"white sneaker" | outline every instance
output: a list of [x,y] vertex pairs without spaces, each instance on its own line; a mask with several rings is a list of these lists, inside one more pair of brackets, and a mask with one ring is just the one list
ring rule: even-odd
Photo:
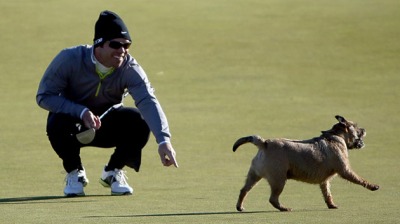
[[105,171],[103,168],[102,176],[99,181],[104,187],[111,187],[111,195],[130,195],[134,192],[133,191],[132,187],[130,187],[126,180],[127,178],[125,174],[127,172],[120,169],[116,169],[113,171]]
[[87,179],[85,171],[76,169],[67,174],[66,179],[65,177],[66,185],[64,191],[65,196],[69,197],[80,196],[84,196],[85,194],[83,188],[84,187],[89,183],[89,180]]

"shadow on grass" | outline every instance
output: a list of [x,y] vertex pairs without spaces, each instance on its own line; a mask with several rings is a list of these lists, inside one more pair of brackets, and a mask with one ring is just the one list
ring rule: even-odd
[[[72,201],[68,199],[72,199],[81,198],[81,199],[86,198],[98,197],[111,196],[109,195],[88,195],[84,196],[73,197],[59,196],[39,196],[25,197],[5,198],[0,198],[0,204],[14,204],[35,203],[42,203],[47,202],[45,203],[58,202],[85,202],[82,200],[78,200],[80,201],[74,200]],[[91,201],[89,200],[84,200],[87,201]]]
[[[169,217],[190,216],[202,216],[223,215],[244,215],[249,214],[247,215],[254,214],[279,213],[284,214],[288,212],[281,212],[277,210],[270,210],[268,211],[246,211],[240,212],[236,211],[220,212],[198,212],[176,213],[170,213],[148,214],[139,214],[125,215],[103,216],[85,216],[82,218],[128,218],[153,217]],[[295,210],[288,213],[302,212],[317,211],[315,210],[310,210],[304,209],[302,210]],[[331,210],[327,209],[316,210],[318,211],[324,211],[328,212]]]
[[[179,216],[191,216],[210,215],[215,215],[234,214],[249,214],[262,213],[266,213],[269,211],[258,211],[244,212],[240,212],[235,211],[231,212],[201,212],[183,213],[179,213],[161,214],[150,214],[136,215],[132,215],[132,217],[158,217]],[[124,216],[119,216],[122,217],[126,217]],[[128,217],[130,216],[125,216]]]
[[200,212],[180,213],[175,213],[147,214],[126,215],[108,216],[86,216],[83,218],[123,218],[142,217],[163,217],[182,216],[199,216],[218,215],[232,215],[239,214],[237,215],[251,214],[262,213],[266,213],[275,212],[273,211],[257,211],[241,212],[233,211],[231,212]]

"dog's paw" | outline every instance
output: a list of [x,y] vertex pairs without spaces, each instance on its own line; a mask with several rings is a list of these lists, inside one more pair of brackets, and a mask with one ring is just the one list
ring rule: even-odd
[[379,189],[379,186],[377,185],[371,185],[371,187],[369,188],[371,191],[375,191]]
[[237,211],[242,212],[246,209],[245,208],[241,206],[238,206],[236,207]]
[[332,204],[328,205],[328,208],[331,209],[338,209],[338,206],[334,205],[335,204]]
[[282,212],[290,212],[293,210],[290,208],[282,207],[278,209]]

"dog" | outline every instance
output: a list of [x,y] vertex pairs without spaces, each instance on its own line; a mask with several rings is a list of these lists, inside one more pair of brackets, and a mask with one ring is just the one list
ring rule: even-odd
[[379,186],[368,182],[359,176],[351,169],[348,156],[348,150],[355,149],[360,149],[364,147],[363,139],[366,135],[366,130],[357,126],[357,124],[351,121],[347,121],[344,117],[338,115],[334,117],[339,121],[329,130],[323,131],[320,136],[308,140],[270,139],[265,140],[258,135],[239,138],[233,145],[234,152],[242,145],[246,143],[252,143],[258,147],[258,152],[253,159],[244,185],[240,192],[236,207],[237,211],[244,211],[243,202],[250,190],[263,178],[267,180],[271,188],[271,192],[269,202],[277,209],[281,211],[291,211],[291,208],[287,208],[279,202],[279,197],[283,190],[287,180],[292,179],[312,184],[319,184],[321,190],[326,204],[329,209],[334,209],[339,208],[334,204],[330,188],[330,182],[333,177],[337,175],[353,183],[358,184],[372,191],[378,190]]

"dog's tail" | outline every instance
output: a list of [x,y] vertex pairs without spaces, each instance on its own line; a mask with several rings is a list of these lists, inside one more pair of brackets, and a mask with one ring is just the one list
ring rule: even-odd
[[233,151],[235,152],[239,146],[243,145],[243,144],[251,142],[252,143],[257,146],[260,146],[265,144],[265,140],[261,137],[257,135],[255,135],[251,136],[243,137],[239,139],[234,143],[233,147]]

